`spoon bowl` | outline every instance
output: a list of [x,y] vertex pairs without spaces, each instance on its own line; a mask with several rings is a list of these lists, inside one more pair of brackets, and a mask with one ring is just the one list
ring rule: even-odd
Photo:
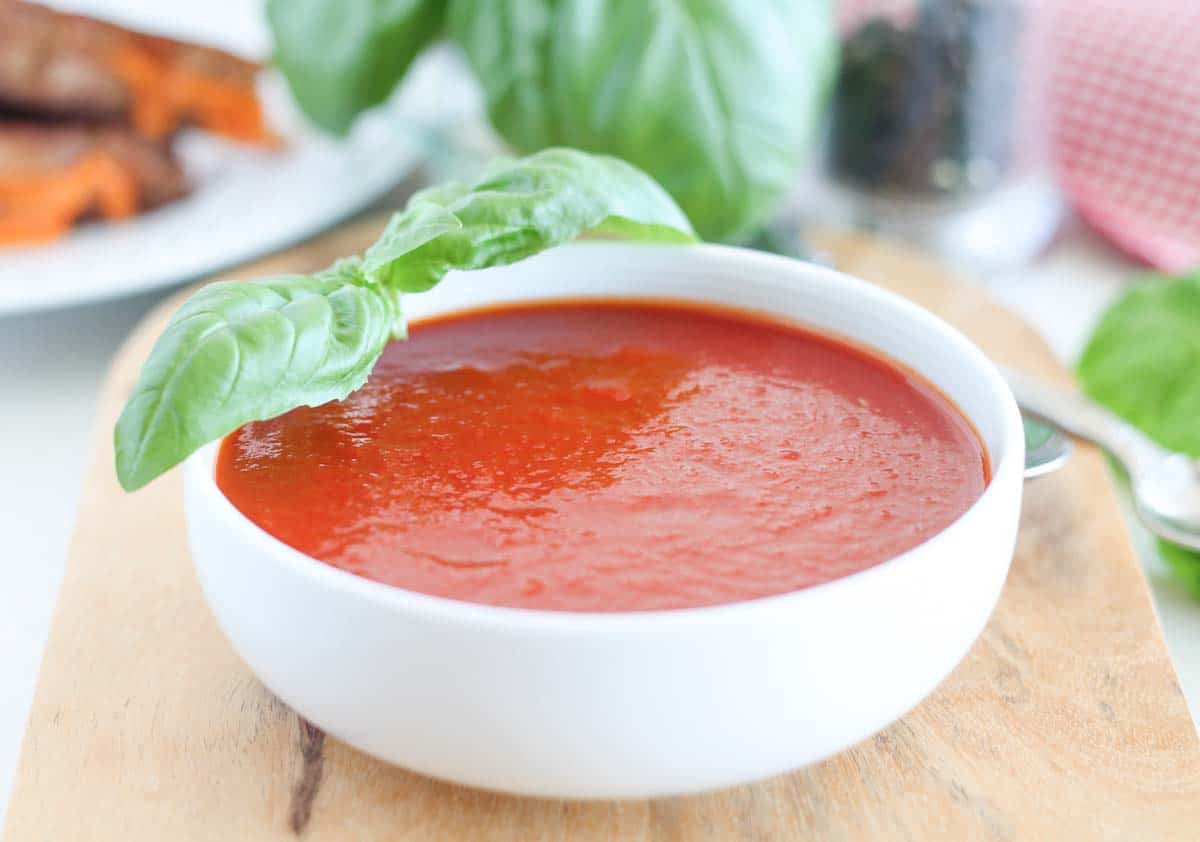
[[1052,473],[1064,465],[1069,459],[1073,450],[1071,441],[1056,427],[1022,413],[1022,422],[1024,429],[1026,445],[1024,476],[1029,479]]
[[1178,453],[1165,451],[1152,455],[1136,468],[1137,474],[1130,472],[1136,511],[1149,530],[1161,537],[1194,550],[1200,551],[1200,462]]

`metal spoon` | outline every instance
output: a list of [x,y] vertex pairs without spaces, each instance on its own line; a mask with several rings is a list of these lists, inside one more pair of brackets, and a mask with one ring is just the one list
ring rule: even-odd
[[1129,476],[1135,511],[1148,530],[1171,542],[1200,552],[1200,462],[1186,455],[1162,448],[1138,430],[1107,410],[1085,398],[1048,385],[1021,373],[1005,370],[1004,374],[1021,408],[1105,449],[1124,467]]
[[1051,473],[1064,465],[1070,457],[1073,449],[1071,440],[1055,427],[1022,412],[1026,446],[1024,472],[1024,478],[1029,479]]

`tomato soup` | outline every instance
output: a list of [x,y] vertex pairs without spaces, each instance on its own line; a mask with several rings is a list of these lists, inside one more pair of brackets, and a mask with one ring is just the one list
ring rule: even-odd
[[975,431],[944,396],[910,371],[842,341],[732,311],[671,304],[566,302],[475,311],[417,324],[408,341],[390,344],[366,385],[345,400],[246,425],[223,441],[216,468],[218,486],[239,510],[269,533],[322,562],[377,581],[427,594],[492,605],[575,611],[623,611],[706,606],[780,594],[853,574],[896,556],[945,528],[980,496],[989,478],[986,457]]

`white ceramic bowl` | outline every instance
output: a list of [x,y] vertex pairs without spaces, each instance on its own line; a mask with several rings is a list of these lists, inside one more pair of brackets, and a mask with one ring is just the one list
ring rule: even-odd
[[894,721],[926,696],[961,659],[984,626],[1005,580],[1014,545],[1022,483],[1023,433],[1015,402],[994,366],[958,332],[914,304],[856,279],[816,266],[747,250],[713,246],[670,247],[591,243],[564,247],[511,267],[450,277],[434,291],[405,299],[413,319],[486,303],[569,297],[653,298],[711,302],[767,313],[859,341],[917,370],[952,398],[981,433],[995,473],[983,496],[953,524],[918,547],[864,572],[805,590],[753,601],[687,610],[598,614],[553,612],[483,606],[409,592],[342,572],[295,551],[252,524],[227,501],[214,482],[215,443],[194,454],[185,467],[186,506],[193,557],[210,605],[230,642],[266,685],[307,719],[368,754],[437,778],[513,793],[570,798],[650,797],[723,787],[794,769],[845,749]]

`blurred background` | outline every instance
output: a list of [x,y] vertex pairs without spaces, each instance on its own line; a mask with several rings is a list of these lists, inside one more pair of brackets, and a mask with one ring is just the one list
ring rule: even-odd
[[[1028,319],[1092,394],[1171,447],[1200,456],[1200,66],[1200,4],[1187,0],[971,0],[782,0],[716,3],[689,29],[656,2],[546,2],[542,14],[518,15],[508,3],[400,3],[227,0],[172,5],[144,0],[79,0],[37,6],[0,0],[0,474],[0,528],[10,541],[0,571],[0,805],[7,793],[73,521],[91,438],[96,389],[122,339],[149,309],[183,284],[300,241],[355,215],[400,205],[411,190],[432,178],[469,177],[493,153],[562,144],[620,155],[649,171],[672,192],[705,237],[822,260],[813,232],[847,228],[902,242],[957,269]],[[1200,708],[1200,558],[1157,545],[1133,526],[1193,717]],[[189,42],[165,42],[51,14],[46,6]],[[1162,295],[1130,316],[1129,294],[1147,289]]]

